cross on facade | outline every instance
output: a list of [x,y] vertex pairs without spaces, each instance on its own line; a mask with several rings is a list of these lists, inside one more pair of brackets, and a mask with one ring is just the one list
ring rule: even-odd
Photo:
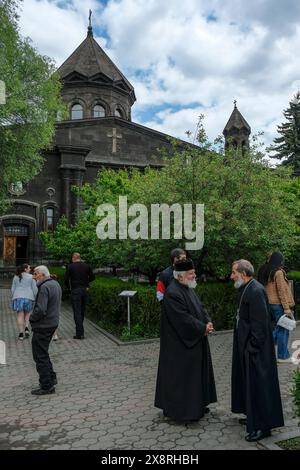
[[121,133],[120,135],[117,134],[117,130],[118,129],[114,128],[112,129],[112,133],[108,133],[107,136],[108,137],[113,139],[112,144],[112,153],[116,153],[117,151],[117,139],[121,139],[122,137]]

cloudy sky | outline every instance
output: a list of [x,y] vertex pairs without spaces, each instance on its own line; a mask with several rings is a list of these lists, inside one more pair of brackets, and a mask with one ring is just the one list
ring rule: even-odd
[[300,84],[300,0],[292,0],[200,0],[24,0],[20,20],[21,34],[30,37],[38,51],[53,58],[58,67],[86,37],[89,7],[93,10],[93,22],[94,36],[101,46],[134,86],[137,100],[133,108],[133,121],[184,139],[186,130],[194,131],[198,117],[202,112],[205,116],[205,127],[211,140],[221,133],[233,109],[233,100],[237,100],[238,107],[252,128],[252,134],[263,130],[265,143],[269,144],[276,135],[276,126],[283,121],[282,113]]

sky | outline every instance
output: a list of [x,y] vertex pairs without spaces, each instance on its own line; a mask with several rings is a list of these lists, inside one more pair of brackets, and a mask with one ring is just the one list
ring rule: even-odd
[[253,135],[264,131],[263,140],[268,146],[277,135],[277,126],[284,121],[283,112],[300,86],[300,63],[298,52],[300,48],[300,0],[209,0],[23,0],[20,22],[21,35],[32,38],[33,44],[39,52],[53,58],[58,68],[64,61],[86,37],[87,32],[89,9],[93,11],[92,21],[94,37],[134,87],[137,99],[132,109],[132,121],[186,140],[186,130],[194,135],[199,115],[204,114],[204,123],[208,136],[212,140],[222,133],[233,109],[233,103],[236,99],[238,108],[251,127]]

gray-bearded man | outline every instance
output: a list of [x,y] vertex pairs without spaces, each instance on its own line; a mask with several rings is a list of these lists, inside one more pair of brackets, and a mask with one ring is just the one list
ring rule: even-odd
[[196,283],[194,266],[192,260],[183,260],[175,263],[174,270],[174,278],[167,289],[164,298],[161,320],[160,345],[160,352],[155,399],[155,406],[163,410],[164,415],[178,422],[186,423],[190,421],[198,421],[208,410],[207,405],[217,401],[214,377],[208,340],[208,336],[213,330],[213,326],[207,312],[195,292]]

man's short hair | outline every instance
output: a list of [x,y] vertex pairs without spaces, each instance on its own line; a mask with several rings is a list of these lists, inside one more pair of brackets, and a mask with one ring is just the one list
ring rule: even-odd
[[38,266],[34,268],[34,272],[38,272],[44,274],[45,277],[50,277],[50,273],[48,269],[45,265],[41,265],[39,266]]
[[171,259],[172,264],[173,263],[175,258],[177,258],[182,255],[186,255],[186,251],[184,249],[178,248],[176,248],[172,250],[170,255]]
[[233,265],[237,264],[237,270],[239,273],[243,273],[243,272],[248,276],[252,277],[254,274],[254,267],[248,260],[242,259],[235,261],[231,264]]
[[181,277],[185,277],[187,271],[173,271],[173,275],[174,279],[178,280]]

